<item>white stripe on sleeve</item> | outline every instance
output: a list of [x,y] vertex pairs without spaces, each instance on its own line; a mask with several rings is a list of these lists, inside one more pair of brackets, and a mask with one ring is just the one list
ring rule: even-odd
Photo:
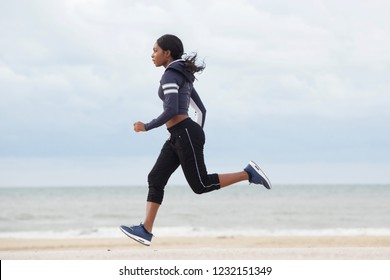
[[166,83],[168,84],[163,84],[162,87],[164,94],[164,95],[174,93],[178,93],[179,86],[175,83]]
[[164,90],[168,88],[174,88],[179,89],[179,86],[175,83],[165,83],[167,84],[163,84],[162,87]]

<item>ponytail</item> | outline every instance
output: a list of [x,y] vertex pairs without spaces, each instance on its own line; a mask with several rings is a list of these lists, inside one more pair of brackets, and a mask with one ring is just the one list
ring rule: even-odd
[[197,59],[197,53],[195,53],[191,56],[187,55],[184,59],[185,61],[184,63],[186,71],[188,71],[194,74],[194,73],[201,72],[205,69],[206,65],[205,66],[204,60],[201,65],[199,65],[196,63]]

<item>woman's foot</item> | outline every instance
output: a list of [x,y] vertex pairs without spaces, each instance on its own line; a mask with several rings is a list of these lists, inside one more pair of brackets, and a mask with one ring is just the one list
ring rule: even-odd
[[123,233],[134,240],[146,246],[150,246],[151,241],[153,236],[154,235],[150,233],[144,228],[143,224],[139,224],[141,225],[136,225],[129,227],[123,225],[119,227]]
[[256,184],[260,184],[267,188],[267,189],[271,189],[272,186],[271,183],[265,174],[255,162],[251,161],[250,161],[246,168],[243,169],[248,173],[249,177],[249,182],[252,183]]

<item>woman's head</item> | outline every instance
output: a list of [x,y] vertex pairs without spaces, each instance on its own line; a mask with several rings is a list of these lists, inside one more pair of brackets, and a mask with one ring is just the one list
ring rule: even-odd
[[[177,36],[169,34],[166,34],[158,38],[153,48],[152,59],[154,63],[157,67],[162,66],[166,67],[171,62],[178,59],[182,58],[184,54],[184,48],[181,40]],[[193,73],[200,72],[205,68],[204,62],[201,66],[196,64],[197,56],[196,52],[192,55],[186,55],[184,58],[184,63],[186,71]]]
[[170,54],[173,60],[176,60],[181,58],[184,52],[184,48],[182,43],[180,39],[177,36],[169,34],[168,34],[161,36],[156,42],[161,49],[165,51],[170,51]]

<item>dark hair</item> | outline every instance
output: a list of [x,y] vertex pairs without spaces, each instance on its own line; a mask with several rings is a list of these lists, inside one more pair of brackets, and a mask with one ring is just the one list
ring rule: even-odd
[[[184,54],[184,48],[182,42],[177,36],[169,34],[166,34],[157,39],[157,43],[160,47],[162,49],[165,51],[169,50],[171,53],[171,57],[175,60],[182,58]],[[185,69],[190,72],[193,73],[204,71],[205,67],[204,61],[201,66],[196,64],[197,57],[197,53],[193,53],[193,55],[187,55],[184,57],[185,63]]]

